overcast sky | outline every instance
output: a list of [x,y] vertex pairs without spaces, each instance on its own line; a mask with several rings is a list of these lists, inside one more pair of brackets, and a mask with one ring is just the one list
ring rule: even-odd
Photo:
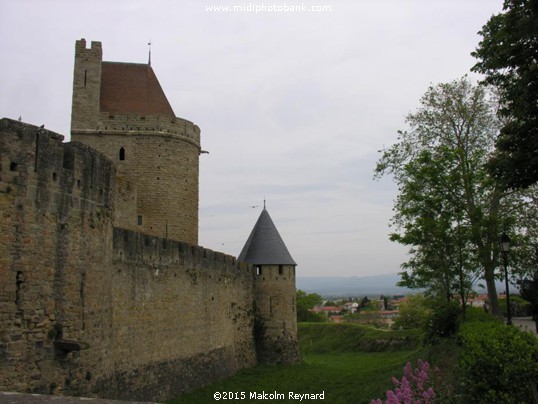
[[[102,41],[104,61],[148,63],[148,41],[152,42],[152,66],[177,116],[196,122],[202,130],[202,147],[211,153],[200,156],[200,245],[237,257],[267,200],[267,209],[298,266],[298,276],[359,276],[395,273],[406,259],[406,249],[387,240],[396,188],[389,177],[376,182],[371,179],[380,149],[395,142],[397,129],[405,129],[405,116],[416,109],[428,85],[454,80],[467,73],[475,61],[470,55],[481,38],[476,34],[491,16],[502,10],[502,0],[373,0],[259,1],[237,0],[153,1],[0,0],[0,36],[2,40],[2,61],[0,65],[0,117],[16,118],[69,136],[75,40]],[[244,11],[210,11],[211,6],[244,6]],[[324,6],[325,11],[314,12],[312,6]],[[298,7],[297,11],[285,11],[284,6]]]

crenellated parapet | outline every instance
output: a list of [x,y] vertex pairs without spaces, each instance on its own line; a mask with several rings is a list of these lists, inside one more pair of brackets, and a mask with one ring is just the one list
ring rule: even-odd
[[76,142],[63,143],[63,136],[45,129],[6,118],[0,119],[0,149],[2,156],[2,166],[0,172],[0,183],[4,186],[0,190],[7,194],[12,193],[29,201],[33,201],[37,207],[51,211],[82,210],[90,206],[103,207],[110,210],[114,207],[115,168],[112,162],[102,154],[84,144]]
[[246,274],[253,281],[254,270],[252,265],[243,262],[237,261],[236,257],[199,246],[175,240],[172,240],[119,228],[114,228],[113,239],[113,259],[118,262],[133,263],[148,265],[148,267],[182,265],[189,264],[190,266],[204,268],[214,271],[222,270]]
[[200,128],[195,124],[185,119],[177,117],[173,118],[161,115],[118,114],[100,113],[99,123],[96,129],[78,129],[73,132],[77,134],[85,134],[98,133],[101,135],[114,135],[123,134],[127,136],[142,135],[154,135],[166,137],[171,137],[189,142],[200,148]]

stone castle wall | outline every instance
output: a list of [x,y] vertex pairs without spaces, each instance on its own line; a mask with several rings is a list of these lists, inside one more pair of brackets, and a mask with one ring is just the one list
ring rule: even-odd
[[[120,229],[114,229],[113,285],[114,327],[117,331],[114,337],[114,358],[109,362],[115,371],[110,373],[114,378],[104,378],[98,384],[99,393],[108,397],[125,398],[114,392],[127,390],[135,393],[131,398],[165,399],[219,378],[232,375],[239,369],[256,363],[255,346],[253,338],[254,316],[254,294],[252,268],[245,264],[238,264],[233,257],[195,246]],[[157,373],[153,380],[147,377],[149,373]],[[133,376],[132,369],[137,369],[137,373]]]
[[108,318],[112,305],[111,283],[101,281],[107,278],[108,263],[112,258],[112,220],[115,172],[114,167],[106,158],[88,147],[77,143],[63,144],[61,136],[35,127],[2,118],[0,125],[0,277],[0,389],[7,390],[48,392],[69,385],[76,376],[63,366],[66,355],[60,355],[58,341],[86,341],[86,331],[98,328],[104,332],[110,329]]
[[128,134],[111,131],[105,134],[97,133],[73,133],[73,139],[89,145],[102,153],[115,163],[117,172],[118,194],[114,225],[120,227],[143,232],[151,235],[185,241],[194,244],[198,244],[198,217],[199,167],[198,162],[199,146],[177,134],[144,132]]
[[121,189],[113,162],[97,151],[77,142],[63,144],[61,135],[3,118],[0,122],[0,304],[0,390],[8,390],[75,395],[93,395],[124,399],[161,400],[232,374],[239,369],[257,363],[254,337],[255,319],[255,283],[252,267],[236,262],[235,258],[193,245],[114,226],[116,196]]

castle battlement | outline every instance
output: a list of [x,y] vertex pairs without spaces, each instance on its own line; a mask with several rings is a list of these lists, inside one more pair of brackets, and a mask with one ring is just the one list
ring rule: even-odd
[[0,192],[14,193],[24,189],[24,198],[32,201],[41,208],[56,211],[55,203],[66,203],[73,209],[85,209],[88,204],[109,209],[114,205],[115,169],[113,164],[106,156],[79,142],[63,143],[64,136],[48,130],[3,117],[0,121],[0,139],[3,157],[0,173],[0,183],[4,184]]
[[101,54],[102,52],[102,45],[100,41],[91,41],[91,44],[89,48],[87,47],[87,43],[84,37],[80,40],[77,40],[75,45],[76,47],[76,51],[77,53],[84,52],[95,52]]
[[105,113],[101,112],[98,125],[96,129],[73,129],[73,133],[77,134],[93,134],[98,133],[102,135],[112,135],[125,134],[126,136],[133,135],[153,135],[166,136],[188,141],[200,148],[200,128],[191,121],[178,117],[172,118],[161,115],[119,114]]
[[209,268],[213,271],[225,270],[235,272],[244,272],[254,275],[254,269],[252,265],[239,261],[233,256],[202,247],[179,241],[167,239],[119,228],[114,228],[113,241],[113,257],[115,261],[130,263],[143,263],[153,267],[164,267],[180,265],[186,265],[193,268]]

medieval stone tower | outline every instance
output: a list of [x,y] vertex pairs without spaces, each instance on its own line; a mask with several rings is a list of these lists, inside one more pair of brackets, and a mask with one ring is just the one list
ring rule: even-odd
[[101,42],[94,42],[87,48],[85,39],[76,41],[71,125],[72,139],[86,144],[106,155],[116,164],[118,195],[116,195],[115,226],[155,236],[198,244],[198,219],[200,132],[199,127],[187,120],[176,117],[150,64],[103,62]]
[[63,136],[40,127],[7,118],[0,119],[0,308],[0,390],[109,398],[142,401],[162,401],[234,374],[258,363],[294,363],[300,361],[296,322],[295,264],[265,207],[238,258],[198,246],[198,179],[201,130],[193,123],[176,117],[149,63],[145,64],[103,62],[101,43],[93,41],[88,49],[85,39],[76,41],[71,132],[73,142],[63,143]]
[[237,260],[253,264],[256,272],[255,277],[256,337],[256,348],[259,361],[271,363],[295,363],[301,360],[297,339],[295,269],[296,265],[269,214],[264,203],[264,208]]

